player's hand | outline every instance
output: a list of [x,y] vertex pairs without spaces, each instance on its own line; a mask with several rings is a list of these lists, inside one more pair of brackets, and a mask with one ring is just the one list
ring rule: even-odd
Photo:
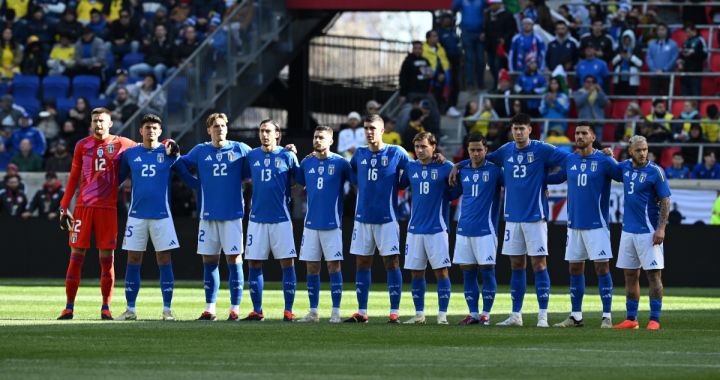
[[440,153],[434,153],[433,156],[433,161],[439,164],[443,164],[446,160],[446,158]]
[[72,214],[69,210],[66,210],[61,208],[59,211],[60,215],[59,221],[60,225],[60,229],[66,231],[71,231],[74,222]]
[[306,154],[306,158],[313,157],[317,157],[317,153],[314,151],[313,151],[307,155]]
[[601,150],[601,152],[607,156],[613,157],[614,156],[613,151],[611,148],[607,147]]
[[455,186],[457,185],[457,175],[459,170],[459,166],[458,165],[454,165],[449,175],[448,180],[449,185],[454,187]]
[[285,149],[290,151],[297,155],[297,149],[295,145],[293,144],[287,144],[285,147]]
[[54,212],[51,212],[47,214],[47,218],[48,220],[52,220],[56,218],[58,215],[58,214]]
[[653,235],[653,244],[655,245],[659,245],[663,243],[665,235],[665,230],[663,229],[657,229]]
[[179,155],[180,148],[178,144],[172,139],[167,139],[160,142],[165,146],[166,152],[167,156],[175,156]]

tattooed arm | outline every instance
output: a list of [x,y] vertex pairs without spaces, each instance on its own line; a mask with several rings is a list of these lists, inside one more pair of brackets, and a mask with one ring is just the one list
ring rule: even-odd
[[670,197],[666,197],[660,200],[660,213],[657,228],[654,234],[653,239],[653,244],[656,245],[662,244],[665,236],[665,227],[667,223],[669,214],[670,202]]

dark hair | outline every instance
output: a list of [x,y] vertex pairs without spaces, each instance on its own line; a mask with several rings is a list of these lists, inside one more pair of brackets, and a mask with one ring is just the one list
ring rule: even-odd
[[652,103],[653,107],[657,106],[659,104],[665,104],[665,101],[661,99],[655,99]]
[[[110,117],[111,113],[107,108],[101,107],[96,108],[92,109],[91,114],[92,115],[102,114],[106,114]],[[83,99],[87,104],[87,100],[83,98],[79,98],[79,99]]]
[[416,121],[423,117],[423,111],[418,108],[413,108],[410,112],[409,119],[410,117],[410,121]]
[[417,40],[413,40],[411,43],[411,45],[421,45],[424,43],[421,41]]
[[319,125],[315,128],[315,132],[328,132],[332,135],[334,131],[333,130],[332,128],[326,125]]
[[95,9],[92,9],[90,13],[91,15],[97,13],[97,14],[101,14],[101,13],[98,9],[94,8]]
[[481,133],[475,132],[468,134],[465,140],[465,147],[466,153],[469,149],[469,144],[472,142],[478,142],[482,143],[483,146],[487,147],[487,140]]
[[708,117],[713,118],[713,119],[717,117],[719,112],[718,106],[715,104],[711,104],[706,107],[706,112]]
[[427,31],[425,36],[427,40],[430,36],[434,31],[437,35],[437,31],[433,29],[432,29],[428,31]]
[[148,113],[143,116],[141,120],[141,126],[143,126],[146,124],[152,124],[156,123],[160,125],[162,125],[162,121],[160,117],[157,115],[150,113]]
[[555,26],[562,25],[563,25],[567,27],[568,25],[565,21],[561,20],[559,20],[555,22]]
[[682,153],[680,152],[674,152],[672,156],[673,158],[677,156],[683,157]]
[[427,139],[429,144],[435,146],[437,146],[437,140],[434,134],[430,132],[420,132],[415,135],[412,141],[413,143]]
[[46,180],[51,178],[56,179],[58,178],[56,172],[54,171],[47,171],[45,175]]
[[369,114],[365,116],[364,122],[368,123],[372,123],[378,121],[380,121],[384,126],[384,121],[382,117],[378,114]]
[[581,121],[576,124],[576,128],[584,127],[589,128],[593,135],[596,135],[596,132],[593,126],[590,122],[586,121]]
[[275,119],[269,118],[270,119],[265,119],[260,122],[259,127],[259,128],[263,126],[265,124],[270,124],[274,126],[276,131],[278,134],[278,136],[275,143],[279,144],[282,136],[282,133],[279,124]]
[[156,77],[153,73],[147,73],[142,77],[144,78],[151,77],[153,80],[153,84],[152,91],[156,90],[158,85],[158,81]]
[[687,29],[695,31],[697,30],[696,26],[692,23],[690,22],[686,22],[684,26],[684,29]]
[[715,154],[715,152],[711,150],[706,151],[703,155],[703,157],[707,157],[714,156]]
[[516,114],[518,115],[513,116],[511,120],[510,121],[511,126],[514,125],[531,125],[531,118],[527,114],[521,113]]

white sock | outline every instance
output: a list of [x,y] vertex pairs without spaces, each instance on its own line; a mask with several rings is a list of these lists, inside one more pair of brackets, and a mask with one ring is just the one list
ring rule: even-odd
[[512,316],[514,316],[520,318],[521,318],[522,314],[522,312],[512,312]]
[[447,312],[439,311],[438,314],[438,319],[447,319]]
[[419,317],[424,317],[424,311],[416,311],[416,316]]
[[169,307],[163,307],[163,312],[170,312],[171,310],[171,308]]
[[131,312],[136,313],[136,308],[134,307],[129,307],[128,305],[127,310]]
[[358,314],[362,316],[367,316],[367,309],[358,309]]
[[583,320],[582,319],[582,312],[571,312],[571,316],[577,321]]
[[206,307],[205,310],[213,314],[217,313],[216,312],[216,303],[206,303]]
[[317,315],[318,313],[318,308],[311,308],[309,309],[310,313]]
[[482,311],[480,315],[487,317],[489,320],[490,312]]
[[394,314],[399,315],[399,309],[391,309],[390,312],[390,314]]
[[340,308],[337,308],[333,307],[331,312],[333,316],[334,315],[340,315]]
[[540,318],[547,319],[547,313],[548,313],[547,309],[539,309],[538,318]]
[[231,312],[239,313],[239,305],[231,305],[230,309],[230,313]]
[[476,312],[471,312],[470,315],[473,319],[479,319],[479,316],[480,314]]
[[611,313],[603,313],[602,315],[602,319],[603,318],[611,319]]

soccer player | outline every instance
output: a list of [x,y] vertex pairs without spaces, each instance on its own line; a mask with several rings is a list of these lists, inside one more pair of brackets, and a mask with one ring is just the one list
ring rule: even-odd
[[[459,185],[454,189],[462,195],[458,211],[460,214],[458,222],[453,262],[460,265],[464,280],[464,293],[470,314],[460,321],[459,325],[479,324],[484,326],[489,325],[490,312],[494,302],[497,286],[495,272],[497,245],[497,226],[499,215],[500,189],[503,183],[502,171],[501,167],[485,159],[487,152],[486,139],[480,134],[474,133],[469,135],[466,141],[466,149],[470,157],[470,163],[459,168],[458,175]],[[483,299],[483,311],[479,313],[479,299],[481,293]],[[483,287],[481,292],[478,283],[478,275],[482,276]]]
[[375,250],[377,247],[387,272],[387,281],[390,300],[390,310],[389,323],[400,323],[399,311],[402,289],[402,275],[399,264],[399,226],[396,217],[398,181],[401,170],[405,169],[410,157],[402,147],[384,144],[381,139],[384,132],[384,120],[378,115],[367,115],[364,124],[367,146],[358,148],[350,160],[353,176],[357,182],[357,195],[355,217],[350,253],[356,255],[356,291],[359,311],[344,321],[350,323],[368,323],[367,308],[371,278],[371,269]]
[[617,268],[624,268],[626,297],[626,320],[614,326],[614,328],[635,329],[639,327],[637,319],[640,290],[639,278],[641,268],[645,270],[649,284],[650,312],[650,320],[647,326],[647,330],[658,330],[662,305],[663,289],[661,278],[661,271],[664,267],[663,243],[665,235],[665,228],[668,219],[671,193],[663,169],[654,163],[648,161],[648,145],[645,137],[635,135],[629,139],[629,153],[632,158],[620,163],[621,176],[624,184],[624,202],[623,225],[617,264]]
[[218,269],[221,251],[225,254],[229,272],[230,306],[228,320],[237,321],[244,282],[242,267],[243,239],[242,219],[244,215],[242,188],[243,180],[249,176],[244,167],[251,148],[244,143],[227,140],[227,129],[228,117],[223,113],[213,113],[206,118],[207,132],[211,138],[210,142],[198,144],[188,154],[181,157],[178,163],[197,169],[200,188],[201,205],[197,253],[202,256],[204,269],[204,283],[206,308],[197,320],[216,320],[216,302],[220,279]]
[[[549,327],[547,320],[547,311],[550,293],[550,279],[548,274],[546,257],[548,253],[547,240],[547,201],[544,191],[547,168],[560,165],[568,153],[543,142],[529,139],[532,130],[530,117],[524,114],[517,114],[511,120],[511,126],[514,142],[509,142],[486,156],[487,160],[503,167],[504,171],[505,196],[504,211],[506,223],[502,253],[510,257],[512,273],[511,284],[512,314],[497,326],[522,326],[522,306],[526,289],[526,257],[530,256],[533,270],[535,274],[535,286],[539,309],[537,327]],[[452,184],[456,183],[457,175],[451,177]],[[460,163],[466,166],[467,160]],[[456,174],[457,165],[453,170]]]
[[268,260],[271,250],[275,259],[279,261],[282,271],[283,290],[285,303],[283,320],[289,322],[295,321],[292,311],[296,287],[296,276],[293,258],[297,257],[293,235],[289,205],[291,198],[291,182],[299,166],[297,158],[292,151],[278,146],[280,139],[280,128],[278,123],[270,118],[261,122],[259,128],[259,136],[261,147],[253,149],[248,155],[246,169],[251,175],[253,185],[250,216],[246,246],[246,258],[249,267],[248,282],[254,310],[242,320],[251,321],[264,321],[262,305],[262,293],[264,285],[263,262]]
[[579,122],[575,131],[576,151],[567,156],[560,172],[548,176],[548,183],[561,183],[567,181],[567,192],[568,228],[565,260],[569,262],[570,282],[570,295],[572,310],[570,316],[553,327],[583,327],[582,303],[585,292],[585,261],[589,259],[593,261],[603,308],[601,328],[612,328],[611,311],[613,286],[609,262],[612,257],[609,223],[609,197],[612,178],[616,176],[618,164],[610,157],[593,147],[596,137],[593,127],[587,122]]
[[309,313],[297,322],[319,322],[318,313],[320,282],[321,258],[325,257],[329,274],[332,304],[331,323],[341,323],[340,308],[343,286],[341,267],[343,256],[342,228],[343,192],[344,182],[350,180],[350,163],[340,155],[330,152],[330,147],[333,143],[333,130],[326,126],[318,126],[315,130],[313,138],[314,155],[303,159],[296,173],[296,182],[306,188],[307,196],[307,209],[299,259],[307,263],[307,285],[310,308]]
[[120,183],[130,174],[132,181],[132,195],[122,248],[127,251],[126,290],[127,310],[116,320],[137,320],[135,304],[141,286],[140,271],[143,254],[147,247],[148,238],[152,240],[160,273],[160,285],[163,301],[162,320],[175,320],[171,307],[174,282],[170,250],[179,248],[179,242],[175,230],[169,204],[169,187],[173,169],[192,187],[198,187],[198,182],[187,170],[185,165],[175,165],[178,156],[169,156],[158,139],[162,133],[162,120],[158,115],[147,114],[142,117],[140,132],[144,144],[128,149],[123,155],[120,168]]
[[425,324],[424,303],[426,286],[425,271],[429,260],[436,277],[439,308],[437,323],[447,325],[447,310],[451,293],[451,286],[448,269],[451,265],[449,254],[448,232],[449,218],[449,203],[451,196],[448,183],[448,178],[453,166],[449,161],[440,164],[433,161],[433,155],[437,147],[436,137],[430,132],[420,132],[412,139],[417,160],[408,162],[400,180],[400,187],[405,188],[410,187],[412,195],[411,217],[408,226],[405,250],[405,269],[410,270],[412,274],[411,290],[416,312],[414,317],[404,323],[409,324]]

